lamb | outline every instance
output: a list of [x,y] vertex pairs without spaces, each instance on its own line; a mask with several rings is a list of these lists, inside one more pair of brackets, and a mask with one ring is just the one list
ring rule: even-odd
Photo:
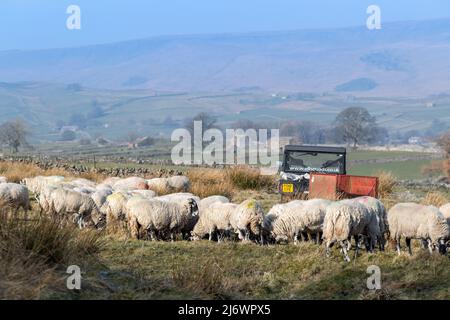
[[1,204],[14,209],[16,213],[21,208],[23,209],[26,215],[28,210],[30,209],[29,198],[29,193],[27,187],[20,184],[12,183],[0,183],[0,198]]
[[133,201],[129,201],[126,206],[130,231],[133,238],[139,239],[139,232],[141,228],[145,230],[149,233],[152,240],[160,239],[168,232],[172,241],[174,240],[175,235],[179,233],[193,216],[198,216],[198,208],[196,202],[191,197],[179,203],[174,203],[165,201],[140,199]]
[[167,179],[170,188],[177,191],[183,191],[185,192],[189,190],[190,186],[190,181],[188,177],[184,176],[173,176]]
[[[348,255],[348,251],[351,247],[351,236],[355,237],[356,244],[358,244],[358,239],[361,234],[367,236],[371,239],[375,239],[380,234],[378,221],[374,215],[363,205],[358,202],[342,200],[331,204],[326,209],[323,227],[323,238],[326,243],[326,252],[328,257],[330,254],[330,249],[334,243],[338,242],[342,248],[345,261],[351,261]],[[358,253],[358,245],[356,245],[355,258]],[[368,250],[372,251],[372,246],[370,246]]]
[[406,238],[406,243],[408,247],[409,254],[412,255],[411,243],[411,239],[420,239],[428,241],[428,247],[431,253],[435,248],[439,248],[439,253],[446,253],[445,239],[449,237],[449,226],[443,215],[438,208],[414,203],[399,203],[392,207],[388,213],[388,220],[391,238],[395,241],[398,254],[400,254],[400,240],[402,236]]
[[386,242],[385,238],[385,234],[388,232],[389,228],[387,217],[386,209],[381,201],[375,198],[367,196],[358,197],[346,201],[353,201],[358,202],[364,205],[371,213],[375,215],[377,219],[379,224],[380,234],[377,240],[379,244],[380,251],[384,251],[385,242]]
[[251,236],[259,236],[262,243],[264,242],[263,237],[262,231],[262,227],[264,219],[264,212],[259,202],[254,199],[248,199],[241,203],[233,212],[230,218],[230,223],[235,232],[238,233],[239,240],[244,240],[249,241]]
[[201,239],[207,235],[209,235],[209,241],[211,241],[214,233],[217,232],[218,234],[218,242],[223,238],[225,234],[231,232],[231,224],[230,220],[231,216],[238,206],[237,204],[216,202],[206,207],[203,207],[200,212],[198,221],[195,225],[191,233],[192,237],[190,238],[193,240],[197,240]]
[[92,198],[87,195],[71,190],[60,188],[58,188],[51,192],[50,197],[53,212],[63,217],[68,215],[72,215],[72,221],[76,222],[80,228],[84,228],[85,226],[94,227],[102,226],[101,225],[104,219]]
[[122,191],[129,190],[140,190],[138,189],[144,190],[149,189],[147,182],[144,178],[136,177],[129,177],[127,178],[118,180],[112,186],[114,190],[124,190]]

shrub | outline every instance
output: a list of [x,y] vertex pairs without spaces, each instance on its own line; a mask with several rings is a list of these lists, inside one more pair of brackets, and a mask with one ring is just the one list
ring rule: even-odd
[[382,171],[377,174],[379,181],[378,189],[378,193],[380,198],[388,198],[393,192],[398,180],[391,172],[386,171]]

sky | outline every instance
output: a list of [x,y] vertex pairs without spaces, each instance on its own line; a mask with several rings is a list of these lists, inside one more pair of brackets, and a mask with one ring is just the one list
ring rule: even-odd
[[[450,17],[450,0],[275,0],[0,0],[0,50],[21,49],[41,49],[65,47],[76,47],[84,45],[106,43],[164,35],[231,33],[243,33],[247,32],[331,28],[365,25],[368,16],[366,12],[368,6],[374,4],[380,6],[382,23],[409,20],[420,20]],[[68,5],[78,5],[81,10],[81,30],[68,30],[65,22],[69,16],[66,12]]]

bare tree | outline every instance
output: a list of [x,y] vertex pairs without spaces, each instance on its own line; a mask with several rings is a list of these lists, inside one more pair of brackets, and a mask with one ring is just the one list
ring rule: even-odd
[[194,121],[201,121],[202,123],[202,132],[204,132],[209,129],[214,128],[217,121],[217,119],[211,116],[204,112],[201,112],[191,119],[187,120],[185,123],[185,127],[191,134],[193,137],[194,129]]
[[124,139],[125,141],[129,143],[133,143],[137,141],[136,140],[140,137],[139,136],[136,132],[132,131],[128,132]]
[[18,119],[17,120],[11,121],[6,122],[0,125],[0,143],[6,145],[10,147],[13,153],[18,152],[19,147],[27,144],[26,138],[29,133],[26,128],[25,124],[22,120]]
[[376,120],[365,108],[357,107],[349,107],[340,112],[335,119],[335,131],[337,138],[347,143],[352,143],[355,149],[359,143],[368,142],[371,140],[376,128]]
[[443,149],[445,153],[445,158],[443,162],[443,170],[445,175],[450,178],[450,131],[447,132],[447,133],[443,135],[438,139],[438,143]]

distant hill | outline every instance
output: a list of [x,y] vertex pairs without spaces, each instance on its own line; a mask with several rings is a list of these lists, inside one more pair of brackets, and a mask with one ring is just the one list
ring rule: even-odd
[[75,48],[26,51],[13,50],[0,52],[0,82],[33,81],[81,85],[85,87],[108,89],[140,89],[180,91],[212,91],[216,92],[255,87],[268,91],[330,92],[337,91],[353,92],[373,96],[425,96],[449,91],[450,67],[450,19],[384,24],[381,30],[370,31],[363,27],[323,30],[309,30],[278,32],[264,32],[240,34],[203,35],[159,37],[109,44]]

